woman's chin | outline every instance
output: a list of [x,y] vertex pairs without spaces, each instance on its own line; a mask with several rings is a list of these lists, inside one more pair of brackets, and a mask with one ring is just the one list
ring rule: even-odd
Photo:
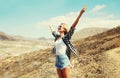
[[58,30],[59,33],[61,33],[61,30]]

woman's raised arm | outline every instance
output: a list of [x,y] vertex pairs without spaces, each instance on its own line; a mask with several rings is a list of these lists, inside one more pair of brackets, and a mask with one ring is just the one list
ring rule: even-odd
[[86,6],[84,6],[80,12],[77,18],[72,25],[72,28],[75,28],[80,18],[85,11],[86,10]]

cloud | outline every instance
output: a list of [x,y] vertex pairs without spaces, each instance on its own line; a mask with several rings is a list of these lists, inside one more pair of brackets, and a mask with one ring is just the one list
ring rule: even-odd
[[[101,17],[101,15],[96,16],[98,17],[93,17],[89,16],[92,14],[93,15],[95,14],[93,13],[90,14],[87,13],[83,14],[83,15],[80,20],[77,26],[77,29],[79,29],[91,27],[101,27],[110,28],[120,25],[120,19],[116,19],[115,17],[118,17],[113,14],[110,14],[106,13],[108,14],[104,13]],[[56,26],[57,26],[61,23],[63,22],[68,24],[68,26],[71,26],[74,21],[76,18],[79,12],[71,12],[63,16],[59,16],[51,18],[50,19],[41,21],[37,23],[38,27],[51,25]],[[100,8],[100,5],[97,9],[96,7],[96,14],[98,10],[100,10],[106,6],[104,5],[103,4]]]
[[63,16],[59,16],[55,17],[45,20],[38,22],[37,25],[38,27],[51,25],[56,26],[57,26],[61,23],[65,23],[69,25],[71,25],[77,16],[78,14],[78,12],[71,12]]
[[107,18],[110,16],[105,16],[107,17],[103,17],[91,18],[87,17],[83,19],[79,25],[83,27],[80,28],[94,27],[101,27],[108,28],[112,28],[116,26],[120,25],[120,20],[118,19],[113,19]]
[[91,12],[97,12],[105,8],[107,6],[105,5],[98,5],[94,7]]

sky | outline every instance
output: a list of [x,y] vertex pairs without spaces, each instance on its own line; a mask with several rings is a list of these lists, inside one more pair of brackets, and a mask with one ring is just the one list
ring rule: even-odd
[[15,35],[27,37],[32,38],[39,38],[41,37],[52,38],[51,32],[48,26],[49,25],[53,25],[54,28],[57,32],[57,27],[62,23],[64,22],[65,23],[70,27],[74,21],[84,5],[86,5],[87,8],[85,12],[80,19],[79,23],[77,24],[76,31],[80,30],[84,28],[93,27],[97,27],[112,28],[117,26],[120,25],[120,10],[119,6],[120,0],[0,0],[0,31],[11,35]]

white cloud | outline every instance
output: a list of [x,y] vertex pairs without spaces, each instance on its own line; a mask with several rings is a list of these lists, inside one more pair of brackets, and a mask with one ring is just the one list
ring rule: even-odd
[[[120,27],[120,19],[117,19],[117,16],[114,14],[110,14],[106,12],[102,11],[104,10],[99,9],[99,10],[93,13],[92,14],[89,10],[88,12],[86,11],[81,18],[76,28],[78,30],[85,28],[92,27],[98,27],[111,28],[115,27],[119,25]],[[52,37],[49,29],[48,25],[53,25],[55,29],[59,26],[57,25],[61,25],[59,24],[63,22],[67,24],[69,25],[67,26],[71,26],[74,21],[76,18],[79,12],[71,12],[67,14],[62,16],[53,17],[49,19],[41,21],[40,21],[36,23],[38,28],[39,28],[40,32],[42,32],[41,36],[42,35],[46,34],[44,33],[48,34],[45,36],[49,37]]]
[[41,21],[37,23],[37,27],[46,26],[50,25],[57,26],[61,24],[59,23],[65,23],[69,25],[67,26],[71,26],[71,25],[74,21],[78,14],[78,12],[71,12],[63,16],[59,16],[51,18],[50,19]]
[[115,18],[117,17],[113,14],[109,15],[105,18],[111,19],[114,18]]
[[105,5],[98,5],[94,7],[91,12],[94,12],[92,13],[97,12],[105,8],[107,6]]
[[[120,25],[120,19],[115,19],[116,16],[113,14],[106,14],[106,13],[101,16],[101,15],[96,16],[98,17],[90,17],[89,13],[88,15],[89,11],[88,13],[85,13],[81,18],[77,26],[77,29],[80,29],[90,27],[101,27],[110,28]],[[78,12],[72,12],[70,13],[69,13],[63,16],[59,16],[51,18],[50,19],[38,22],[37,24],[40,28],[40,26],[45,26],[50,25],[57,26],[61,23],[63,22],[68,24],[70,27],[76,18],[78,14]],[[99,6],[99,10],[105,7],[104,5],[100,8]],[[90,13],[94,16],[95,13]],[[97,9],[96,10],[97,12]]]
[[104,17],[91,18],[87,17],[83,19],[79,25],[83,27],[80,28],[93,27],[101,27],[108,28],[112,28],[116,26],[120,25],[120,20],[118,19],[108,19],[108,16]]

